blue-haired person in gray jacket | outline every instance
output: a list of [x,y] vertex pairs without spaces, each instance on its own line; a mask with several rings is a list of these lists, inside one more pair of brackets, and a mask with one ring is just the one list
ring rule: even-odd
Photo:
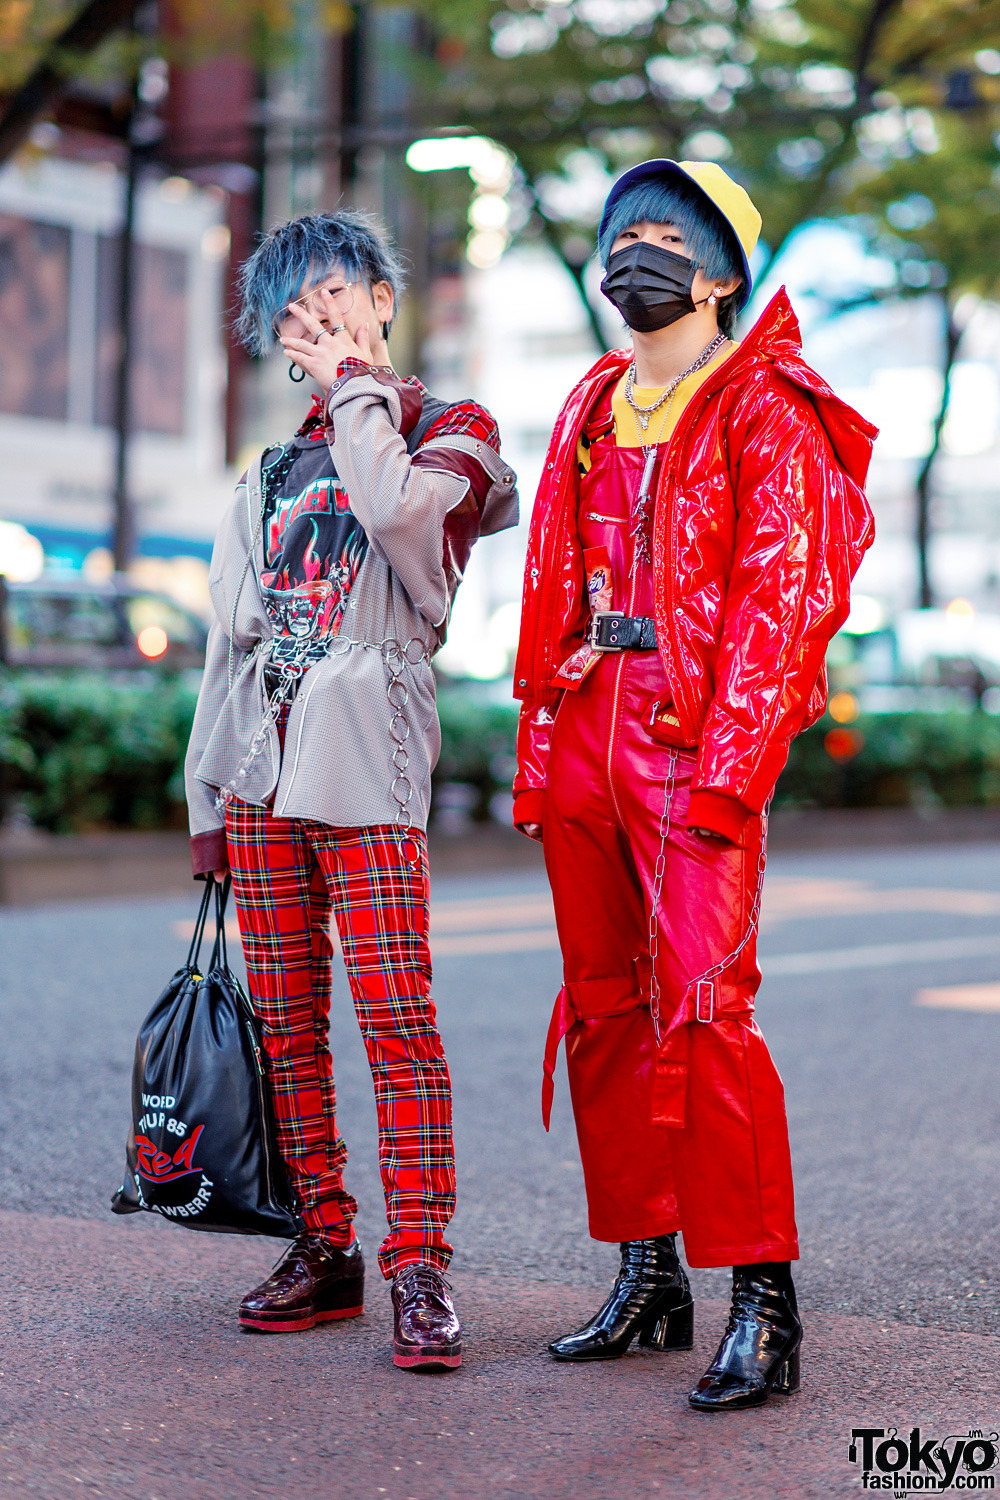
[[374,1080],[388,1227],[378,1264],[393,1286],[395,1363],[403,1368],[461,1363],[461,1329],[444,1275],[452,1252],[444,1234],[456,1203],[450,1081],[430,993],[426,829],[431,773],[440,745],[431,660],[445,638],[453,599],[474,542],[517,523],[515,478],[500,456],[497,424],[473,401],[444,402],[392,368],[387,343],[402,287],[401,265],[383,233],[365,215],[345,211],[302,216],[270,230],[243,268],[240,334],[254,354],[280,343],[293,376],[319,392],[294,437],[262,454],[242,480],[216,537],[210,580],[215,616],[186,765],[194,873],[231,873],[253,1001],[260,1020],[279,1148],[298,1209],[301,1232],[269,1278],[242,1300],[238,1320],[246,1328],[284,1333],[361,1312],[365,1264],[352,1225],[357,1205],[343,1185],[346,1148],[337,1125],[328,1027],[331,981],[330,916],[336,918],[352,993]]

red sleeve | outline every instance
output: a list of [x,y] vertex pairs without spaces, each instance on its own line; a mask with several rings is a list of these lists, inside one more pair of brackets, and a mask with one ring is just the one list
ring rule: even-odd
[[434,444],[443,436],[461,436],[473,439],[499,453],[499,432],[496,422],[484,408],[471,401],[458,403],[440,416],[425,434],[412,461],[414,466],[455,473],[469,481],[471,492],[480,511],[494,480],[473,451]]
[[692,789],[718,792],[760,812],[786,761],[790,740],[801,731],[823,665],[827,644],[848,616],[851,579],[872,536],[872,517],[862,490],[837,461],[812,401],[785,377],[774,372],[767,392],[751,391],[743,410],[735,410],[728,439],[736,459],[736,545],[716,666],[715,691],[705,719]]
[[464,573],[473,546],[480,536],[483,509],[494,479],[474,451],[444,445],[439,441],[446,436],[460,436],[474,440],[476,448],[489,447],[495,454],[499,454],[499,432],[496,422],[484,408],[471,400],[452,405],[429,427],[412,459],[413,468],[452,473],[468,481],[469,489],[460,502],[446,516],[443,531],[443,560],[449,591],[453,595]]
[[515,827],[529,823],[543,824],[545,796],[543,789],[533,788],[514,793],[512,821]]
[[444,435],[458,435],[467,436],[486,443],[499,454],[500,448],[499,430],[496,422],[489,412],[476,402],[468,400],[455,403],[434,422],[423,437],[420,446],[423,447]]
[[513,820],[515,825],[528,822],[542,823],[554,713],[551,708],[528,701],[521,704],[517,735],[517,768],[513,784],[514,796]]

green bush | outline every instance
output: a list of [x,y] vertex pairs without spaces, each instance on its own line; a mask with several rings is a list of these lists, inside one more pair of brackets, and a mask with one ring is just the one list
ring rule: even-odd
[[477,800],[471,812],[474,818],[485,820],[489,815],[489,800],[496,792],[510,787],[516,767],[515,752],[516,730],[519,705],[513,701],[497,703],[480,687],[470,689],[447,686],[439,689],[438,706],[442,735],[441,754],[433,776],[435,785],[451,781],[463,782],[476,788]]
[[863,715],[850,726],[863,740],[861,751],[840,765],[831,758],[823,744],[828,733],[838,727],[828,715],[793,742],[787,765],[777,785],[775,805],[834,807],[908,806],[932,803],[948,805],[988,805],[1000,803],[1000,719],[979,711],[922,712]]
[[[196,702],[196,689],[185,679],[165,677],[137,679],[86,674],[38,674],[10,675],[0,691],[0,774],[4,804],[19,803],[35,825],[59,833],[104,827],[164,828],[186,826],[182,765]],[[443,746],[434,781],[462,781],[478,792],[474,816],[487,817],[490,796],[512,779],[517,705],[491,702],[483,690],[443,687],[439,696]]]
[[[161,676],[140,679],[78,674],[28,674],[8,677],[0,693],[0,771],[5,804],[19,802],[36,825],[59,833],[98,827],[162,828],[186,826],[182,766],[197,694],[188,679]],[[866,715],[849,727],[861,736],[863,747],[848,761],[836,763],[824,747],[825,736],[836,727],[828,716],[795,741],[776,792],[775,805],[834,807],[1000,804],[1000,719],[979,712],[917,713]],[[492,795],[511,786],[518,705],[496,700],[491,689],[478,685],[443,685],[439,693],[442,748],[434,783],[463,782],[475,788],[474,817],[486,818]]]
[[182,679],[167,676],[139,680],[111,678],[97,674],[39,674],[10,677],[0,693],[0,756],[5,804],[16,799],[36,825],[60,833],[99,827],[149,828],[184,826],[183,763],[197,692]]

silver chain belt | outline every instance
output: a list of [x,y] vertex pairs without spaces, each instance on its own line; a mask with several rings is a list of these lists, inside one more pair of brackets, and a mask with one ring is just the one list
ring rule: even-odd
[[[676,777],[677,752],[672,750],[665,781],[664,800],[660,823],[660,844],[656,862],[649,920],[649,952],[652,968],[650,979],[650,1006],[657,1045],[663,1041],[660,1008],[661,994],[657,970],[659,925],[658,920],[666,863],[666,848],[671,826],[672,802]],[[710,1023],[714,1018],[714,982],[735,962],[758,928],[765,868],[769,799],[762,812],[761,840],[758,860],[756,889],[746,930],[735,948],[723,958],[690,981],[688,988],[695,987],[697,999],[696,1020]],[[701,990],[706,984],[712,989],[707,1016],[701,1010]]]
[[[390,637],[376,643],[337,635],[330,638],[325,655],[342,655],[354,648],[379,651],[388,672],[386,694],[390,710],[389,733],[393,742],[392,763],[395,774],[390,785],[390,794],[396,806],[395,823],[403,834],[412,828],[411,802],[414,789],[408,775],[409,755],[407,744],[412,730],[406,712],[409,702],[409,689],[404,678],[405,669],[431,660],[430,650],[419,637],[411,637],[404,643]],[[290,657],[276,662],[271,669],[279,679],[278,685],[269,696],[264,715],[232,779],[219,792],[215,801],[216,810],[224,811],[248,779],[251,766],[259,757],[268,741],[270,728],[276,721],[284,705],[290,702],[301,679],[311,663]],[[272,654],[273,641],[256,648]],[[256,651],[243,666],[248,665]]]

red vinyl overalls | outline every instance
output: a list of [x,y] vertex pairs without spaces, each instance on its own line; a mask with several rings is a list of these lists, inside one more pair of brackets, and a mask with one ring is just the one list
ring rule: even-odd
[[[587,1191],[591,1235],[606,1241],[643,1240],[680,1229],[690,1265],[713,1266],[796,1259],[798,1250],[783,1086],[752,1013],[760,976],[755,953],[755,925],[763,860],[761,818],[751,816],[737,845],[703,837],[686,828],[689,788],[697,752],[670,742],[668,687],[660,654],[656,649],[606,654],[577,687],[562,694],[553,727],[543,845],[564,961],[564,984],[553,1016],[546,1056],[546,1123],[557,1044],[566,1035],[569,1080]],[[583,549],[607,549],[613,608],[631,615],[653,615],[653,568],[639,556],[634,567],[630,517],[645,460],[642,448],[618,447],[611,432],[593,443],[591,469],[581,478],[578,522]],[[659,996],[651,985],[650,908],[659,883],[654,942]]]

